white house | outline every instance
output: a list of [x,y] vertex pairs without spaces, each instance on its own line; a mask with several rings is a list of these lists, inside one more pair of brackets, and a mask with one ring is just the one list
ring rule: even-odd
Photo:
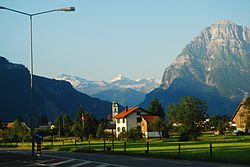
[[132,128],[137,128],[141,130],[141,124],[142,116],[144,115],[148,115],[148,112],[145,110],[139,107],[128,108],[126,107],[127,108],[118,114],[113,117],[116,119],[116,137],[118,137],[121,132],[127,131]]

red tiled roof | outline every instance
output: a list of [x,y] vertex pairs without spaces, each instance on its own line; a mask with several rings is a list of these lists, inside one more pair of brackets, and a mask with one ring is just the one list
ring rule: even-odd
[[126,112],[126,109],[121,112],[115,116],[113,117],[117,119],[123,118],[130,114],[136,110],[140,108],[141,107],[135,107],[131,108],[128,108]]
[[10,128],[14,127],[14,123],[12,122],[10,123],[9,124],[8,122],[7,127]]
[[247,100],[246,98],[245,100],[244,100],[239,104],[245,104]]
[[145,121],[147,122],[151,122],[156,119],[160,117],[158,116],[142,116]]

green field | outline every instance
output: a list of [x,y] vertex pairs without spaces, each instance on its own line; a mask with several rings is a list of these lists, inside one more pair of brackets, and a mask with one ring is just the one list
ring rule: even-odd
[[[42,146],[43,150],[75,151],[84,152],[99,152],[113,154],[119,154],[154,157],[163,158],[183,159],[194,160],[210,161],[219,162],[224,162],[233,163],[246,164],[250,165],[250,136],[233,136],[229,134],[221,136],[214,136],[210,134],[206,134],[201,137],[199,141],[179,142],[173,137],[165,140],[150,140],[138,142],[132,142],[126,141],[126,152],[124,148],[125,141],[114,141],[114,151],[113,148],[112,140],[105,140],[105,152],[104,149],[104,141],[100,140],[82,141],[84,142],[77,141],[75,146],[75,141],[72,139],[63,140],[59,140],[53,141],[53,147],[51,141],[44,141]],[[2,140],[1,147],[10,147],[27,148],[31,148],[31,143],[7,143],[5,144]],[[149,153],[144,152],[147,148],[147,142],[149,142]],[[210,143],[212,143],[212,152],[210,152]],[[108,146],[111,150],[107,151]],[[180,145],[180,153],[179,150],[179,143]]]

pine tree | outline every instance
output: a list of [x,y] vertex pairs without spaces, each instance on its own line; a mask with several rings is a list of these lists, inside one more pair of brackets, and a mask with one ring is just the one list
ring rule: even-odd
[[159,99],[155,98],[154,97],[153,102],[152,100],[147,110],[149,112],[153,115],[158,116],[164,119],[165,119],[165,115],[164,110],[162,107],[160,101],[159,103]]

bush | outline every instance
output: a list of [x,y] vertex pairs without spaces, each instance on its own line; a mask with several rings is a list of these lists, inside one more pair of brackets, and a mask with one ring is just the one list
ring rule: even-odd
[[139,141],[143,139],[143,134],[140,130],[136,128],[133,128],[128,131],[122,132],[119,136],[119,138],[127,138],[128,140],[135,141]]

